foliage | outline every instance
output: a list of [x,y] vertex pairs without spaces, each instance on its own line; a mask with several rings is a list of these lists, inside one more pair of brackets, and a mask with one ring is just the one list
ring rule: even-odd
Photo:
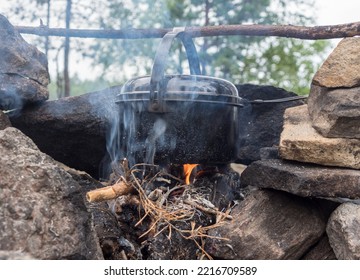
[[[320,58],[328,45],[325,41],[310,42],[295,39],[240,36],[218,37],[197,38],[195,41],[198,47],[204,74],[216,76],[230,80],[235,83],[244,83],[249,82],[263,84],[270,84],[288,89],[300,94],[306,94],[312,77],[319,64]],[[293,0],[289,1],[279,0],[235,0],[231,1],[209,0],[167,0],[151,2],[147,0],[130,1],[133,5],[126,5],[129,1],[112,0],[108,6],[109,14],[103,14],[100,19],[103,28],[125,28],[132,27],[136,28],[159,27],[194,26],[234,24],[288,24],[309,25],[314,23],[314,15],[304,15],[305,11],[312,11],[313,0]],[[125,80],[134,75],[142,75],[150,72],[155,51],[159,40],[131,40],[98,42],[92,46],[92,53],[97,63],[101,62],[105,70],[112,65],[112,70],[106,75],[110,78]],[[186,56],[178,43],[174,48],[169,71],[183,73]],[[111,75],[114,71],[118,75]]]
[[[310,12],[313,11],[314,0],[233,0],[229,1],[215,0],[111,0],[105,1],[87,0],[73,1],[71,28],[92,28],[111,29],[134,28],[151,28],[237,24],[275,24],[314,25],[316,16]],[[196,38],[195,42],[201,59],[204,74],[225,78],[235,83],[248,83],[269,84],[285,88],[300,94],[306,94],[312,77],[326,53],[327,41],[309,41],[271,37],[231,36],[221,36],[217,37]],[[102,74],[96,76],[113,83],[121,83],[132,77],[150,73],[155,52],[160,41],[159,39],[126,40],[113,40],[77,39],[71,38],[71,52],[73,56],[80,53],[83,60],[92,60],[94,67],[101,66]],[[46,5],[49,0],[28,0],[29,4],[25,7],[20,0],[13,0],[19,3],[12,5],[12,10],[22,18],[33,17],[33,19],[46,18]],[[180,73],[186,72],[186,57],[180,45],[175,43],[167,72]],[[65,6],[58,1],[51,0],[51,22],[65,22],[64,16]],[[61,50],[64,45],[64,40],[51,38],[52,54],[57,63],[58,73],[60,68],[59,61],[62,57]],[[94,74],[90,79],[96,78]]]

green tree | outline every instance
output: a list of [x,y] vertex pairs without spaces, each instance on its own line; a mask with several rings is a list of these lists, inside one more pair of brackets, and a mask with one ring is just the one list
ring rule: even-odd
[[[195,38],[201,58],[204,73],[228,79],[236,83],[244,83],[249,82],[279,86],[300,94],[306,94],[312,77],[321,60],[314,58],[321,56],[328,45],[325,41],[317,41],[313,42],[295,39],[242,36]],[[213,0],[173,0],[151,1],[144,0],[130,1],[113,0],[108,2],[108,14],[104,13],[99,18],[102,27],[114,29],[132,27],[136,28],[159,27],[192,26],[220,25],[233,24],[277,24],[310,25],[315,24],[315,15],[309,14],[314,4],[314,0],[235,0],[231,1]],[[124,81],[137,73],[141,75],[150,71],[158,40],[145,39],[147,40],[118,40],[98,42],[92,47],[92,54],[96,62],[102,64],[105,69],[110,69],[109,78],[114,70],[119,74],[111,77]],[[185,56],[181,46],[176,45],[173,50],[171,71],[183,72]]]

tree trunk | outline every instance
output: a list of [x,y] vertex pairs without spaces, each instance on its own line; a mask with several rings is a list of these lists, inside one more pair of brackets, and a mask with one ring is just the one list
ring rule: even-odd
[[[49,27],[50,23],[50,14],[51,0],[47,0],[47,11],[46,26]],[[48,58],[49,44],[50,43],[49,40],[49,35],[46,36],[45,45],[45,53],[47,58]]]
[[[205,0],[205,22],[204,26],[208,26],[210,23],[210,17],[209,15],[211,7],[209,0]],[[207,38],[203,38],[203,44],[201,48],[201,53],[205,54],[206,56],[208,47],[208,42]],[[202,74],[205,75],[206,75],[206,67],[208,59],[202,59],[201,62]]]
[[67,0],[66,11],[66,35],[65,39],[64,58],[64,96],[66,97],[70,96],[70,87],[69,68],[69,63],[70,43],[70,38],[68,32],[70,28],[71,14],[71,8],[72,0]]

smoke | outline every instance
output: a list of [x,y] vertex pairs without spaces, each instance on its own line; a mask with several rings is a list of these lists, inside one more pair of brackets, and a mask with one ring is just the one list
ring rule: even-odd
[[9,111],[7,116],[15,116],[20,113],[22,106],[23,108],[23,102],[22,98],[18,95],[16,89],[12,88],[5,88],[4,89],[3,84],[0,79],[0,86],[1,84],[0,91],[0,109],[5,111]]
[[154,160],[156,149],[156,143],[158,140],[162,141],[161,137],[165,135],[164,134],[166,130],[167,124],[165,120],[161,118],[158,118],[155,122],[153,127],[149,134],[149,135],[145,141],[146,151],[146,160],[145,162],[150,164],[154,164]]

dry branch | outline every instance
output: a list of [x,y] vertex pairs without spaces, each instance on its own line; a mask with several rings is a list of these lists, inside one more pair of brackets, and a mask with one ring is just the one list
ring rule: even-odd
[[134,188],[130,185],[126,184],[125,182],[121,181],[121,182],[114,184],[114,185],[101,188],[87,192],[86,197],[87,201],[90,202],[99,202],[114,199],[122,195],[125,195],[130,193],[134,191]]
[[[227,25],[196,27],[187,27],[185,32],[192,37],[227,36],[273,36],[311,40],[340,38],[349,37],[360,35],[360,22],[353,23],[334,25],[306,27],[305,26],[283,25]],[[21,33],[43,36],[52,36],[90,38],[113,39],[133,39],[156,38],[161,38],[172,29],[161,28],[159,29],[152,28],[146,29],[133,29],[107,30],[85,29],[77,29],[49,28],[43,25],[39,27],[16,26],[15,28]]]

